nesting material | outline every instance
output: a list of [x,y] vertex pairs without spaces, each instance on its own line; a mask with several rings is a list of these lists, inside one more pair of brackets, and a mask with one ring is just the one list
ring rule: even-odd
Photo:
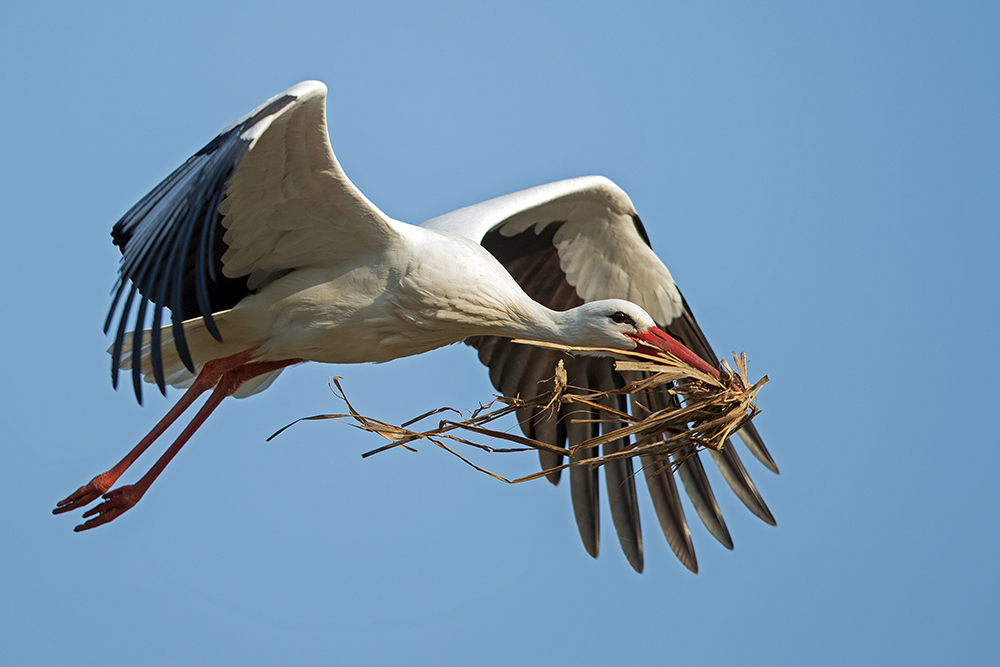
[[[585,391],[569,386],[561,360],[554,369],[553,389],[531,400],[499,396],[467,414],[449,407],[438,408],[397,426],[363,415],[356,410],[348,399],[338,376],[331,379],[331,390],[347,407],[348,413],[318,415],[297,420],[272,435],[269,441],[299,421],[334,419],[383,436],[389,443],[362,455],[366,457],[399,447],[415,452],[414,443],[427,441],[454,455],[477,470],[509,484],[529,481],[572,466],[600,466],[613,460],[650,455],[652,460],[670,461],[666,456],[692,444],[696,447],[687,454],[702,449],[720,450],[727,439],[758,414],[756,399],[758,391],[768,380],[767,375],[751,385],[748,378],[745,354],[734,355],[735,371],[724,359],[718,380],[666,353],[654,355],[597,348],[576,348],[520,340],[516,343],[532,344],[573,354],[598,352],[616,358],[615,369],[640,378],[617,389],[599,392]],[[493,422],[524,407],[557,411],[562,403],[575,403],[586,409],[581,414],[598,414],[597,421],[625,425],[568,448],[555,446],[490,426]],[[457,451],[455,445],[469,446],[490,453],[503,453],[544,450],[563,455],[568,463],[516,479],[509,479],[474,463]],[[656,411],[641,419],[602,404],[608,396],[637,394],[672,384],[667,390],[679,398],[679,406]],[[614,453],[582,459],[572,458],[576,452],[626,438],[630,445]],[[440,415],[436,427],[423,429],[419,426]],[[681,459],[677,456],[670,465],[677,466]],[[511,446],[497,446],[498,440]]]

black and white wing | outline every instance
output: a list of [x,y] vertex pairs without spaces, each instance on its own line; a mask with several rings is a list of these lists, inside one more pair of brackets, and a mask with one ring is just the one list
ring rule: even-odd
[[[421,226],[454,232],[479,242],[501,262],[530,297],[554,310],[567,310],[585,302],[608,298],[625,298],[644,308],[662,328],[710,363],[719,362],[666,267],[652,251],[645,231],[627,195],[607,178],[592,176],[556,182],[503,196],[429,220]],[[503,395],[530,398],[545,390],[544,382],[553,376],[555,365],[562,357],[570,385],[596,390],[608,390],[625,382],[606,358],[570,356],[485,335],[466,341],[478,349],[480,360],[489,367],[491,381]],[[669,461],[646,458],[641,461],[657,516],[668,543],[684,565],[696,573],[697,563],[691,537]],[[610,507],[619,541],[630,564],[639,572],[643,567],[643,549],[632,461],[618,461],[604,466]],[[684,459],[677,470],[688,496],[709,531],[727,548],[733,548],[730,535],[698,454]],[[572,466],[569,472],[575,518],[586,549],[595,558],[599,549],[599,497],[598,470]],[[566,408],[556,417],[541,412],[517,415],[523,431],[530,437],[561,446],[577,444],[597,434],[600,424],[570,420],[589,417],[578,412],[570,416]],[[726,481],[749,509],[767,523],[776,524],[730,441],[721,453],[712,453]],[[622,396],[613,407],[638,416],[663,408],[674,399],[664,390],[631,397],[631,407]],[[738,433],[753,454],[774,472],[778,469],[752,424]],[[561,455],[540,451],[543,470],[561,465]],[[628,443],[618,442],[605,444],[605,453],[617,451]],[[556,484],[561,474],[554,472],[548,478]],[[581,458],[593,456],[596,451],[582,451]]]
[[[152,372],[161,391],[165,389],[160,350],[162,310],[170,310],[174,344],[186,368],[196,371],[181,322],[201,316],[212,335],[222,340],[211,314],[230,308],[280,275],[302,267],[317,266],[385,247],[395,233],[387,217],[350,182],[333,153],[327,131],[324,83],[309,80],[290,88],[231,125],[183,164],[126,213],[112,230],[113,241],[123,254],[112,304],[104,326],[107,333],[119,310],[112,356],[112,382],[116,382],[127,335],[133,350],[141,350],[149,305],[154,304],[150,327]],[[141,362],[137,354],[131,370],[136,394],[141,403]],[[131,315],[134,302],[139,301],[133,319]],[[134,333],[126,334],[131,322]]]

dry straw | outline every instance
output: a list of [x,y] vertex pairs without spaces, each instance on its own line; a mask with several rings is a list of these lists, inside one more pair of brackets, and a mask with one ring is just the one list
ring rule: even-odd
[[[553,389],[530,400],[499,396],[467,415],[452,408],[438,408],[397,426],[360,414],[349,401],[338,377],[332,378],[331,390],[347,407],[348,413],[318,415],[297,420],[274,433],[268,441],[299,421],[334,419],[383,436],[390,443],[362,455],[366,457],[398,447],[416,452],[411,445],[423,439],[447,451],[477,470],[507,483],[518,483],[536,479],[570,466],[599,466],[617,459],[651,456],[648,460],[669,461],[666,455],[674,454],[673,467],[680,463],[679,451],[688,446],[685,457],[703,448],[719,450],[730,436],[757,415],[756,395],[768,379],[766,375],[751,386],[748,380],[745,353],[734,357],[735,371],[724,359],[718,380],[666,353],[655,355],[598,348],[575,348],[517,339],[516,343],[530,344],[571,353],[596,352],[624,359],[615,362],[615,369],[640,378],[617,389],[595,392],[569,386],[561,360],[554,369]],[[487,427],[493,422],[520,409],[559,411],[560,404],[575,403],[585,409],[581,414],[598,414],[598,421],[621,426],[568,448],[555,446],[516,434]],[[466,445],[491,453],[544,450],[565,456],[569,462],[561,466],[511,480],[473,463],[447,443]],[[676,405],[652,412],[640,419],[606,405],[610,396],[633,395],[633,400],[654,389],[677,396]],[[571,457],[576,452],[626,438],[629,445],[610,454],[580,459]],[[458,417],[440,419],[435,429],[417,430],[417,425],[437,415],[452,414]],[[505,441],[517,446],[499,447],[475,440]],[[593,422],[592,416],[582,421]]]

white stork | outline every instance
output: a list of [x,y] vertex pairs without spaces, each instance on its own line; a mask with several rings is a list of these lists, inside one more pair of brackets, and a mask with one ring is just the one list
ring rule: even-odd
[[[114,226],[111,237],[124,255],[105,330],[118,318],[111,354],[113,383],[120,368],[129,370],[140,403],[142,381],[188,388],[176,405],[121,462],[57,504],[55,514],[81,508],[103,495],[104,502],[85,512],[79,532],[109,522],[133,506],[171,459],[225,396],[245,397],[267,388],[285,367],[305,361],[332,363],[381,362],[427,351],[462,340],[477,348],[495,387],[508,396],[536,397],[560,357],[564,357],[571,386],[602,390],[624,382],[608,358],[564,355],[556,351],[511,343],[511,338],[627,350],[648,346],[665,350],[715,374],[717,360],[667,269],[654,253],[629,197],[607,178],[592,176],[550,183],[467,207],[414,226],[391,219],[371,203],[346,176],[331,149],[325,115],[326,86],[310,80],[290,88],[230,126],[153,189]],[[680,561],[697,572],[693,546],[672,471],[662,462],[644,460],[648,486],[663,532]],[[642,571],[642,543],[632,463],[622,459],[604,467],[615,530],[630,564]],[[698,455],[683,459],[677,470],[693,505],[710,532],[729,549],[733,544]],[[586,550],[596,558],[599,545],[598,470],[574,466],[569,472],[575,516]],[[212,395],[165,453],[137,483],[112,489],[117,478],[207,389]],[[526,435],[555,445],[577,444],[594,435],[597,424],[572,422],[567,415],[519,414]],[[725,479],[749,509],[771,525],[775,522],[730,443],[714,457]],[[773,471],[778,470],[752,425],[739,433],[751,452]],[[664,392],[632,397],[632,411],[664,408],[672,398]],[[559,466],[560,456],[541,451],[543,469]],[[172,326],[161,330],[163,308],[169,309]],[[621,441],[604,446],[607,453],[625,446]]]

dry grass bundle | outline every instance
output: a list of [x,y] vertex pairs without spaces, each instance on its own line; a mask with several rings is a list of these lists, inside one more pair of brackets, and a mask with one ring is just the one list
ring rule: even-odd
[[[585,391],[569,386],[561,360],[554,370],[553,389],[530,400],[500,396],[467,414],[449,407],[436,409],[397,426],[360,414],[349,401],[338,377],[332,378],[331,390],[347,407],[348,413],[318,415],[297,420],[274,433],[269,440],[300,421],[335,419],[383,436],[390,443],[363,454],[363,458],[398,447],[413,451],[412,443],[425,440],[447,451],[477,470],[507,483],[526,482],[572,466],[600,466],[613,460],[650,455],[661,461],[670,460],[665,457],[693,444],[687,455],[704,448],[720,450],[726,440],[757,415],[756,395],[768,379],[766,375],[751,386],[748,380],[745,354],[734,355],[735,370],[723,359],[723,370],[717,379],[665,353],[656,356],[596,348],[576,348],[519,340],[513,342],[540,346],[570,353],[599,352],[628,359],[615,361],[616,371],[641,371],[641,378],[617,389],[599,392]],[[625,425],[568,448],[556,446],[487,426],[522,407],[557,411],[562,403],[574,403],[600,415],[596,421]],[[492,453],[545,450],[565,456],[570,463],[512,480],[477,465],[456,451],[448,442],[461,444]],[[679,405],[652,412],[642,419],[604,405],[602,399],[616,395],[631,395],[672,384],[668,392],[678,397]],[[576,452],[628,437],[630,445],[611,454],[582,459],[571,458]],[[458,417],[440,419],[434,428],[417,431],[417,425],[437,415],[452,414]],[[499,447],[470,439],[476,436],[511,443],[514,447]],[[679,456],[671,465],[675,466],[681,461]]]

